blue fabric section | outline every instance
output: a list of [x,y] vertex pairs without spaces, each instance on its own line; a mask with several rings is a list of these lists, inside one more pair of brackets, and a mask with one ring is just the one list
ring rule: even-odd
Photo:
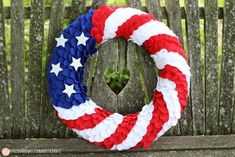
[[[49,92],[52,104],[56,106],[68,109],[75,105],[79,105],[84,102],[88,99],[86,86],[83,83],[84,66],[88,58],[97,51],[96,46],[96,40],[90,35],[90,31],[92,27],[92,17],[95,10],[90,10],[88,13],[84,14],[77,19],[62,31],[63,37],[69,40],[65,43],[65,47],[60,46],[53,48],[53,53],[50,60],[48,64],[47,72],[47,76],[49,87]],[[74,90],[77,92],[68,97],[67,93],[62,93],[65,88],[65,84],[71,85],[74,84]],[[70,65],[72,62],[72,57],[77,58],[75,59],[81,58],[81,63],[83,67],[79,67],[77,71]],[[86,42],[86,46],[81,44],[77,46],[77,41],[76,36],[80,36],[83,32],[85,36],[89,38]],[[56,64],[60,62],[60,66],[63,70],[59,72],[58,76],[50,72],[52,68],[52,64]]]

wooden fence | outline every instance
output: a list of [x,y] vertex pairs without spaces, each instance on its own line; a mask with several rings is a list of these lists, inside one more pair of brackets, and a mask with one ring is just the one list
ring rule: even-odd
[[[31,0],[31,7],[24,7],[23,0],[11,0],[10,7],[3,7],[3,0],[0,0],[0,139],[0,149],[4,146],[22,148],[16,145],[20,143],[24,148],[33,148],[39,146],[53,148],[57,145],[68,153],[77,152],[103,152],[104,150],[82,143],[76,148],[77,141],[68,139],[59,141],[31,141],[33,146],[28,144],[26,138],[53,138],[76,137],[73,133],[65,128],[57,118],[49,100],[45,75],[46,60],[50,57],[55,42],[54,38],[58,36],[63,27],[64,21],[72,21],[90,8],[96,8],[105,2],[105,0],[93,0],[91,6],[87,6],[85,1],[72,0],[72,6],[64,6],[64,0],[53,0],[52,6],[45,6],[43,0]],[[150,150],[175,150],[211,149],[219,147],[228,153],[234,153],[226,149],[235,148],[234,135],[222,135],[222,134],[235,134],[234,98],[235,92],[234,86],[235,78],[234,72],[235,52],[235,0],[225,0],[223,8],[218,8],[217,0],[205,0],[205,7],[198,7],[198,0],[185,0],[185,7],[180,7],[178,0],[165,0],[166,6],[160,6],[159,0],[146,0],[146,6],[142,6],[140,0],[127,0],[126,5],[144,10],[167,23],[179,37],[187,52],[192,74],[191,83],[191,90],[187,107],[178,125],[166,135],[188,135],[179,137],[165,137]],[[156,74],[154,64],[144,49],[121,39],[116,39],[106,43],[99,47],[99,54],[93,56],[86,67],[86,82],[92,99],[106,109],[124,114],[138,111],[143,105],[151,100],[151,95],[156,83]],[[109,68],[119,71],[127,68],[130,72],[130,78],[127,84],[118,95],[113,92],[105,82],[103,74]],[[29,49],[25,48],[26,44],[24,23],[26,19],[30,19]],[[179,144],[186,141],[196,141],[192,148],[184,144],[180,147],[169,146],[168,143]],[[8,46],[5,34],[7,29],[6,23],[10,21],[10,44]],[[49,18],[49,31],[45,31],[45,23]],[[229,146],[225,145],[223,139],[232,140]],[[213,145],[208,138],[222,142]],[[220,135],[200,137],[191,135]],[[199,147],[203,142],[207,141],[207,145]],[[131,155],[135,157],[142,150]],[[83,156],[93,156],[88,153]],[[11,51],[6,51],[9,46]],[[68,149],[71,144],[73,149]],[[218,154],[224,153],[217,150]],[[146,154],[151,155],[151,151]],[[206,154],[201,152],[202,156]],[[204,30],[200,31],[203,26]]]

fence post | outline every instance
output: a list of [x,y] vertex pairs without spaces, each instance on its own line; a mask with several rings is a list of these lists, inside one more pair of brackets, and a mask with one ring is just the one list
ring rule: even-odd
[[29,57],[29,62],[28,67],[29,65],[28,83],[27,88],[28,86],[27,100],[28,98],[27,109],[27,125],[26,136],[29,137],[39,137],[40,120],[40,116],[41,100],[41,89],[42,67],[42,54],[43,50],[44,32],[44,2],[41,0],[32,0],[31,3],[30,15],[31,19],[30,24],[30,30]]
[[193,118],[193,128],[194,134],[204,134],[205,130],[205,113],[204,96],[203,92],[202,73],[202,63],[201,59],[200,38],[200,34],[199,15],[198,0],[187,0],[185,5],[186,9],[187,31],[188,50],[190,62],[191,72],[192,75],[191,80],[191,99]]
[[218,107],[219,101],[218,96],[219,98],[218,91],[218,39],[217,33],[218,29],[218,17],[217,4],[218,6],[217,0],[206,0],[205,3],[205,28],[204,26],[205,37],[204,39],[205,43],[205,92],[206,120],[206,134],[217,134],[218,130]]
[[11,98],[12,102],[12,137],[15,138],[24,138],[25,136],[25,102],[24,104],[25,98],[25,93],[24,66],[24,10],[23,1],[21,0],[12,0],[11,3],[11,60],[12,92]]
[[234,109],[234,78],[235,74],[234,70],[235,54],[235,4],[234,0],[225,0],[224,3],[224,13],[223,34],[223,43],[222,48],[223,46],[222,59],[222,68],[221,75],[220,100],[219,121],[219,133],[226,134],[232,133],[231,132],[231,128],[234,133],[234,127],[232,128],[232,126],[235,122],[232,122],[233,118]]
[[0,138],[10,138],[11,136],[11,123],[10,106],[9,102],[8,83],[7,62],[6,48],[5,41],[5,27],[3,9],[3,0],[0,0],[0,118]]

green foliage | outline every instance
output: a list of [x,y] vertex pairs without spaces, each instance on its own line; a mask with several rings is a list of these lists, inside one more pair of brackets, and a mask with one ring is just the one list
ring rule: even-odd
[[112,69],[107,69],[104,74],[104,77],[106,82],[109,86],[116,94],[120,93],[123,88],[124,88],[128,81],[130,77],[130,73],[129,70],[125,69],[120,72],[118,72]]

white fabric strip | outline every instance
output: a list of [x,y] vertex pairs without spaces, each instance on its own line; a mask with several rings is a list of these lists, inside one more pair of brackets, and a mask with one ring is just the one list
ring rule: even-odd
[[53,107],[57,110],[58,114],[59,117],[66,120],[73,120],[77,119],[82,116],[86,114],[90,114],[95,113],[95,109],[101,107],[97,106],[91,99],[86,101],[85,102],[80,104],[81,105],[75,106],[75,105],[73,106],[69,109],[67,109],[59,107],[53,105]]
[[163,94],[163,98],[166,103],[166,104],[168,111],[169,118],[167,122],[164,123],[162,128],[158,134],[155,140],[159,137],[161,136],[169,129],[173,126],[175,126],[180,118],[181,114],[181,108],[178,97],[178,93],[176,89],[176,85],[174,82],[164,78],[158,77],[158,81],[157,85],[156,90],[162,93]]
[[137,118],[137,119],[136,123],[132,129],[129,133],[125,140],[122,141],[122,143],[113,146],[112,149],[113,150],[117,149],[118,150],[125,150],[135,146],[136,145],[141,141],[143,137],[147,132],[147,128],[150,123],[150,122],[152,118],[152,114],[154,107],[151,101],[149,105],[145,105],[142,109],[142,110],[139,114]]
[[116,35],[116,31],[117,31],[119,26],[120,26],[134,15],[137,15],[146,14],[146,13],[136,9],[132,8],[118,8],[106,19],[105,24],[103,39],[102,43],[109,39],[111,39],[115,37]]
[[158,69],[163,69],[166,65],[170,65],[175,67],[183,73],[186,77],[187,84],[189,90],[190,84],[190,76],[191,76],[190,72],[190,68],[187,63],[185,59],[182,56],[175,52],[168,52],[167,49],[161,49],[160,51],[151,56],[153,59]]
[[100,142],[104,141],[104,140],[112,135],[116,130],[119,124],[122,123],[123,119],[123,116],[121,114],[115,113],[111,115],[103,120],[103,121],[98,124],[93,128],[82,130],[80,131],[76,129],[73,129],[77,134],[85,139],[90,141],[91,142]]
[[129,40],[131,40],[132,41],[140,46],[147,40],[151,37],[160,34],[164,34],[176,37],[178,38],[173,32],[173,31],[168,28],[164,23],[154,20],[152,20],[148,22],[139,27],[138,29],[134,31],[132,35],[131,35]]

